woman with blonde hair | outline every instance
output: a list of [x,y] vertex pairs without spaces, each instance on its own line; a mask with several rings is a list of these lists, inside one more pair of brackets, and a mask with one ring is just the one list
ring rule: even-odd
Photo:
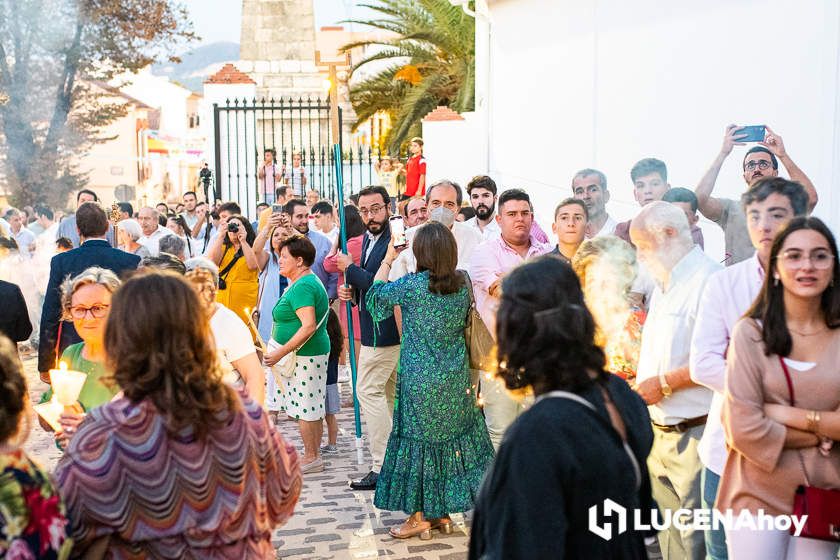
[[55,469],[54,477],[67,506],[75,554],[81,557],[184,558],[265,558],[274,556],[272,531],[290,517],[302,487],[296,453],[271,426],[258,403],[224,383],[207,321],[195,320],[195,310],[202,308],[197,294],[185,279],[171,273],[148,273],[129,279],[115,296],[105,335],[108,365],[124,395],[91,412]]

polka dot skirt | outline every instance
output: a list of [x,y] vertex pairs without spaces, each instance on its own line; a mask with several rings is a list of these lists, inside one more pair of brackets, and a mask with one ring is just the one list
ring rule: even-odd
[[297,356],[297,362],[294,377],[284,379],[286,386],[285,405],[287,415],[293,418],[309,421],[315,421],[323,419],[325,415],[325,400],[328,358],[328,354],[316,356]]

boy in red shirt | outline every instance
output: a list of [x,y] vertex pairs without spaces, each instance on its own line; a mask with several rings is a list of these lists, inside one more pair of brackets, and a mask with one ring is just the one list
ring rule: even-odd
[[405,170],[406,176],[406,186],[405,191],[400,198],[403,200],[417,196],[424,196],[426,183],[426,162],[423,156],[423,140],[418,137],[413,137],[410,142],[409,149],[412,155],[408,160]]

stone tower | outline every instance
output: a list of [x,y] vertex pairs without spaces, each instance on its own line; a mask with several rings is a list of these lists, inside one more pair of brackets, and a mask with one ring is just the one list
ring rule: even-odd
[[324,97],[323,78],[315,63],[315,34],[313,0],[242,0],[240,59],[236,66],[251,76],[257,84],[257,98],[273,99],[307,96]]

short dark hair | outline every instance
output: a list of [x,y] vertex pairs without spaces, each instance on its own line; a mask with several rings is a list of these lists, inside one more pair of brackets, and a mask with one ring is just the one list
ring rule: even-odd
[[293,258],[302,258],[305,265],[310,266],[314,263],[316,256],[316,249],[310,240],[306,237],[302,235],[294,235],[282,241],[279,247],[279,252],[285,247]]
[[118,202],[117,204],[121,212],[125,212],[130,216],[128,217],[133,217],[134,211],[133,206],[128,202]]
[[275,190],[275,198],[284,198],[288,195],[288,191],[292,188],[286,185],[283,185],[278,187]]
[[463,199],[461,187],[453,181],[447,179],[443,179],[438,181],[434,183],[426,189],[426,193],[425,198],[428,204],[433,190],[438,187],[449,187],[455,190],[456,194],[456,204],[460,207]]
[[760,328],[765,355],[775,354],[781,357],[787,357],[791,353],[793,344],[787,323],[784,302],[785,286],[775,281],[773,271],[777,265],[779,254],[787,238],[793,233],[800,230],[812,230],[822,235],[827,241],[833,256],[833,282],[826,288],[821,297],[820,309],[829,328],[834,329],[840,327],[840,284],[836,283],[840,275],[840,257],[835,239],[829,228],[819,218],[800,216],[791,220],[776,236],[772,245],[769,258],[770,268],[765,275],[763,287],[759,295],[745,316],[761,322]]
[[672,203],[676,202],[689,203],[691,208],[692,212],[697,212],[698,208],[698,200],[694,192],[684,187],[674,187],[665,192],[661,201]]
[[760,180],[753,185],[742,195],[741,200],[742,207],[745,211],[748,206],[754,203],[763,201],[769,196],[774,193],[787,197],[791,205],[795,216],[803,216],[808,213],[809,197],[802,184],[779,177],[771,177]]
[[410,139],[410,143],[416,143],[422,147],[424,143],[421,137],[414,137]]
[[361,196],[365,196],[377,194],[381,195],[384,204],[388,205],[390,202],[390,197],[385,187],[379,185],[375,185],[366,187],[360,190],[357,195],[357,202]]
[[263,207],[266,208],[267,208],[270,206],[267,202],[261,201],[256,204],[257,211],[258,210]]
[[[592,168],[586,168],[577,172],[573,177],[572,182],[579,177],[596,176],[599,178],[599,183],[602,190],[608,190],[607,181],[606,175],[602,172],[596,169]],[[574,190],[574,185],[572,187]]]
[[474,188],[481,188],[490,191],[495,196],[497,193],[497,186],[494,180],[490,177],[486,175],[477,175],[471,179],[467,185],[466,190],[469,196]]
[[183,193],[182,198],[188,196],[186,195],[191,195],[196,198],[198,197],[194,191],[187,191]]
[[631,169],[631,179],[634,183],[639,177],[647,176],[653,173],[658,173],[664,182],[667,182],[667,168],[664,162],[655,158],[646,158],[637,162]]
[[242,214],[240,205],[238,203],[231,201],[222,203],[217,209],[217,211],[220,215],[222,211],[226,211],[230,214],[234,215],[238,215]]
[[77,205],[82,194],[87,194],[92,196],[94,201],[99,201],[97,194],[93,191],[89,189],[81,189],[77,194],[76,199]]
[[346,228],[346,240],[363,234],[366,230],[364,223],[359,212],[358,208],[352,205],[346,205],[344,208],[344,221]]
[[[352,194],[348,197],[353,204],[358,205],[359,201],[360,193],[354,193],[356,194]],[[387,190],[386,193],[387,195]]]
[[56,247],[62,249],[69,250],[74,248],[72,240],[66,237],[58,237],[56,240]]
[[742,169],[745,169],[746,162],[747,158],[750,154],[757,153],[765,153],[769,155],[773,169],[778,169],[778,161],[775,155],[767,148],[763,146],[754,146],[746,152],[742,161]]
[[332,214],[334,209],[331,203],[325,200],[322,200],[317,203],[310,209],[313,214],[319,213],[320,214]]
[[521,189],[515,188],[504,190],[498,198],[498,207],[500,210],[505,203],[513,200],[524,201],[528,202],[529,206],[533,209],[528,193]]
[[470,206],[463,206],[458,210],[458,214],[464,217],[465,220],[468,220],[476,216],[475,209]]
[[35,215],[41,216],[45,216],[47,219],[52,220],[54,219],[54,214],[51,208],[43,204],[37,204],[34,208]]
[[563,200],[555,207],[554,216],[555,222],[558,213],[561,208],[570,205],[577,205],[581,207],[585,216],[587,221],[589,220],[589,215],[588,210],[584,202],[580,199],[572,197],[570,197]]
[[297,198],[293,198],[286,203],[283,208],[283,212],[290,215],[294,214],[295,208],[299,206],[306,206],[305,202]]
[[91,238],[100,237],[106,234],[109,226],[108,218],[104,210],[97,202],[89,201],[81,204],[76,211],[76,225],[79,231],[80,236],[87,238]]
[[537,395],[553,390],[579,392],[598,382],[606,382],[604,351],[595,343],[595,321],[585,305],[579,280],[570,265],[552,256],[544,256],[528,261],[512,270],[502,281],[502,296],[497,314],[496,329],[498,345],[499,375],[510,390],[531,385]]

